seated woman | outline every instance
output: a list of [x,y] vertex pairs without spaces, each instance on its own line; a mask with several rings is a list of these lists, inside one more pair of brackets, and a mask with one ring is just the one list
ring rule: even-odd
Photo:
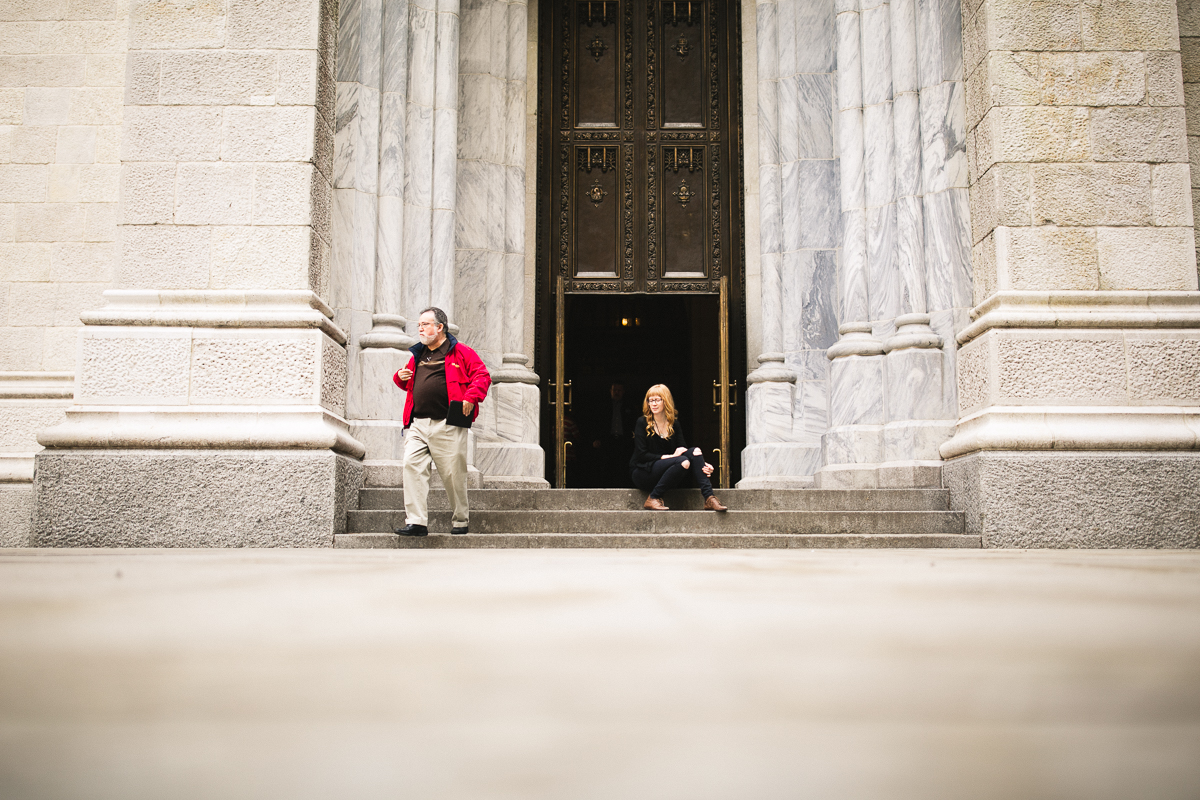
[[634,483],[640,490],[650,492],[643,508],[651,510],[669,510],[662,500],[662,494],[680,483],[690,473],[705,498],[704,506],[705,510],[720,511],[727,510],[714,495],[708,476],[713,472],[713,467],[705,462],[700,447],[694,448],[690,454],[681,434],[675,427],[676,413],[672,396],[666,385],[658,384],[648,389],[643,404],[643,414],[634,425],[634,453],[630,461],[631,476]]

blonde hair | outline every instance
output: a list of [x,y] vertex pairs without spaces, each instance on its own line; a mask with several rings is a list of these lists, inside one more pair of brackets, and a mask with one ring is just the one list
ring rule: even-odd
[[647,390],[643,403],[643,413],[647,421],[647,435],[655,432],[654,425],[654,417],[649,406],[649,398],[653,396],[660,397],[663,401],[663,414],[667,422],[667,439],[671,438],[674,433],[674,424],[676,420],[676,410],[672,394],[665,384],[656,384]]

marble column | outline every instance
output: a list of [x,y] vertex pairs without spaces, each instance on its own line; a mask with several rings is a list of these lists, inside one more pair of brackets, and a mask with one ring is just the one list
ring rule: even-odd
[[939,447],[953,431],[944,395],[945,378],[941,337],[932,331],[927,310],[922,173],[922,157],[916,0],[891,0],[891,31],[896,239],[895,260],[897,293],[893,333],[885,340],[885,422],[883,434],[883,461],[877,469],[879,486],[941,486]]
[[[405,122],[407,107],[409,0],[383,0],[376,14],[372,7],[370,36],[361,35],[347,9],[364,0],[350,0],[342,5],[346,62],[360,62],[359,74],[377,84],[365,90],[361,85],[347,87],[341,120],[347,129],[361,128],[358,138],[347,135],[339,153],[349,173],[352,165],[363,172],[361,177],[351,174],[365,193],[373,194],[373,217],[365,213],[350,217],[344,237],[338,243],[360,258],[349,265],[350,275],[339,276],[365,295],[369,283],[372,312],[368,330],[355,338],[356,348],[352,348],[348,397],[352,431],[366,447],[369,464],[400,460],[403,446],[402,417],[404,394],[395,388],[390,376],[405,363],[414,338],[407,331],[407,320],[403,313],[403,221],[405,149]],[[351,328],[366,327],[365,314],[355,313]]]
[[493,373],[493,386],[473,430],[475,463],[489,486],[545,486],[544,452],[539,444],[539,377],[528,368],[524,345],[525,315],[525,211],[527,4],[508,0],[471,0],[463,6],[459,55],[460,117],[458,131],[458,157],[454,313],[466,341],[476,348]]
[[[837,488],[875,485],[874,465],[882,461],[883,387],[883,344],[874,336],[871,320],[870,288],[884,281],[876,265],[885,258],[890,229],[886,209],[879,201],[887,194],[891,144],[890,85],[883,85],[880,47],[887,44],[877,40],[887,35],[887,5],[875,5],[868,16],[856,0],[838,0],[837,24],[839,145],[843,239],[839,275],[840,339],[826,351],[830,363],[830,426],[822,438],[823,467],[816,473],[816,486]],[[867,142],[868,118],[877,138]],[[886,141],[879,141],[879,129],[887,129]],[[871,100],[874,108],[868,115],[866,103]],[[871,77],[868,95],[867,75]],[[876,206],[868,212],[871,200]]]
[[[758,366],[746,377],[747,445],[743,451],[741,488],[768,488],[772,486],[802,486],[812,483],[803,470],[803,448],[795,441],[794,416],[796,397],[796,374],[785,366],[783,323],[783,156],[780,137],[788,137],[793,150],[796,140],[797,115],[794,79],[791,85],[792,92],[781,100],[780,62],[781,51],[790,57],[795,49],[794,8],[787,0],[756,3],[755,21],[757,53],[757,117],[759,161],[759,254],[761,317],[759,321],[762,353],[757,356]],[[786,28],[781,30],[781,5]]]

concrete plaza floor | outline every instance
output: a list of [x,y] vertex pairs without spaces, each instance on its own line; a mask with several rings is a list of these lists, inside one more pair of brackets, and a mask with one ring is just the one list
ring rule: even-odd
[[42,551],[0,551],[0,798],[23,798],[471,798],[539,800],[768,800],[787,798],[969,798],[1200,798],[1200,554],[1153,552],[857,551]]

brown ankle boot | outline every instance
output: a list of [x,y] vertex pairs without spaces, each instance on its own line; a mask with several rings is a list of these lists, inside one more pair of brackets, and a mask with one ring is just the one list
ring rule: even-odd
[[648,497],[643,506],[645,509],[658,511],[669,510],[660,498]]
[[705,509],[719,512],[728,511],[727,507],[721,504],[719,500],[714,496],[710,496],[705,499],[704,507]]

